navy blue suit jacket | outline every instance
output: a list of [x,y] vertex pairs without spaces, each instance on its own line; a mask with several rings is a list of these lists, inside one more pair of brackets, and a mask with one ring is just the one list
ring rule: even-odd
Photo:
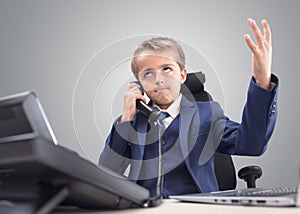
[[[188,171],[199,191],[204,192],[219,190],[215,174],[213,154],[216,151],[227,154],[246,155],[257,156],[263,154],[274,129],[277,115],[277,107],[278,79],[272,74],[272,82],[277,84],[271,91],[265,90],[257,86],[252,77],[250,84],[247,99],[244,109],[241,123],[234,122],[225,116],[222,109],[217,102],[190,102],[183,96],[180,107],[180,115],[181,119],[179,139],[180,147]],[[133,181],[141,180],[142,163],[146,141],[148,117],[138,111],[133,121],[118,124],[117,119],[113,126],[111,132],[106,141],[105,147],[100,157],[99,163],[121,174],[123,174],[130,163],[130,167],[129,178]],[[180,183],[177,187],[180,188]]]

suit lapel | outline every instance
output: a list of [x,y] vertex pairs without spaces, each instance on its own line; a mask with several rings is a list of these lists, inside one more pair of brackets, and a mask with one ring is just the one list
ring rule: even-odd
[[[184,159],[189,155],[190,151],[193,147],[195,142],[196,142],[196,139],[190,139],[193,135],[194,134],[189,135],[191,128],[192,126],[193,128],[192,130],[197,130],[197,128],[198,127],[199,129],[199,122],[195,124],[192,124],[192,120],[196,121],[200,121],[199,120],[198,118],[193,118],[195,117],[199,117],[197,106],[196,104],[189,101],[183,96],[182,99],[180,109],[180,114],[181,120],[179,137],[180,141],[180,144],[182,152]],[[187,161],[189,162],[188,158]],[[194,127],[195,126],[195,125],[198,126]]]
[[[202,171],[199,167],[204,167],[199,165],[192,159],[196,157],[190,154],[196,143],[197,142],[198,132],[200,128],[200,114],[196,103],[189,102],[184,96],[182,100],[180,112],[181,117],[181,121],[179,137],[182,154],[186,164],[188,170],[195,183],[200,191],[205,190],[205,185],[203,188],[200,183],[206,183],[205,179],[196,173]],[[191,160],[192,162],[194,164],[191,164]]]

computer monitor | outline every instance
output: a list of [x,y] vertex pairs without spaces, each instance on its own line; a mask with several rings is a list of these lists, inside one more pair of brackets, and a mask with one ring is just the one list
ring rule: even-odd
[[104,167],[95,164],[81,157],[75,152],[55,143],[53,133],[38,99],[34,92],[27,92],[0,99],[0,193],[0,208],[8,213],[12,210],[16,213],[47,213],[59,206],[76,207],[90,209],[118,209],[136,207],[145,207],[149,206],[149,191],[146,189],[130,181],[126,178]]

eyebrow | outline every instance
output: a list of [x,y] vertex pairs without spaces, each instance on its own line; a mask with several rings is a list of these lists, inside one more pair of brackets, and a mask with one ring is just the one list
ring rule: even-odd
[[[163,64],[160,66],[159,67],[160,69],[166,67],[175,67],[175,65],[173,64],[167,63],[169,64]],[[144,72],[156,70],[152,68],[148,68],[143,70],[140,72]]]

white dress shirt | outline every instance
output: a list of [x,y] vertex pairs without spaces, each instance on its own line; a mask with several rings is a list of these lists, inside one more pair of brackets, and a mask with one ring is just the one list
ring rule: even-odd
[[166,118],[162,121],[165,127],[167,128],[171,123],[178,115],[180,112],[180,105],[182,97],[182,96],[181,92],[179,95],[173,103],[165,110],[161,110],[157,104],[153,102],[153,107],[155,107],[159,109],[161,111],[167,112],[170,116]]

